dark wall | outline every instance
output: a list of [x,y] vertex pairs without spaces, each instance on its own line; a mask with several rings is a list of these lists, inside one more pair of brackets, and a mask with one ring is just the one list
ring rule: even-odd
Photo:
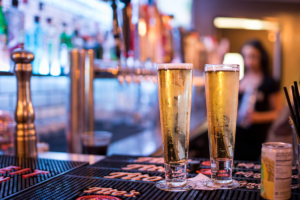
[[213,19],[216,17],[233,17],[252,18],[272,20],[280,22],[281,28],[282,54],[282,74],[281,85],[290,85],[295,80],[300,80],[300,3],[291,3],[268,1],[254,1],[232,0],[194,0],[192,8],[193,10],[193,20],[194,28],[202,35],[216,35],[217,31],[213,24]]
[[215,33],[215,29],[213,25],[213,19],[218,16],[227,17],[233,17],[256,18],[277,18],[284,14],[299,14],[300,10],[300,3],[290,3],[258,1],[227,0],[194,0],[192,8],[193,10],[193,16],[192,16],[195,29],[199,31],[201,35],[211,35]]
[[241,49],[245,42],[246,41],[253,39],[257,39],[261,41],[263,45],[269,56],[269,73],[271,74],[273,73],[273,69],[274,43],[270,41],[269,41],[268,37],[269,31],[265,30],[255,30],[235,29],[217,29],[218,34],[217,35],[217,39],[219,40],[222,38],[226,38],[228,39],[230,43],[230,47],[229,52],[234,53],[240,53]]

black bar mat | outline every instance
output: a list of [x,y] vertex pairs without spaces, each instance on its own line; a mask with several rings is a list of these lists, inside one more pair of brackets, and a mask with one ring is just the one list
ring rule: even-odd
[[[27,189],[46,181],[77,168],[88,164],[89,163],[82,162],[66,161],[46,159],[19,158],[11,156],[0,156],[0,168],[11,166],[16,166],[22,168],[16,170],[14,169],[7,172],[1,173],[0,171],[0,175],[4,178],[11,178],[8,180],[0,182],[0,198],[8,198],[14,194],[21,192]],[[41,174],[25,178],[21,176],[24,175],[29,174],[34,172],[34,170],[41,170],[50,172],[46,174]],[[28,168],[30,169],[25,172],[18,174],[10,175],[9,173],[21,170]]]
[[[35,184],[34,179],[30,180],[26,182],[22,181],[17,182],[18,178],[14,183],[6,182],[2,182],[0,188],[0,194],[7,194],[10,188],[22,187],[24,183],[29,185],[33,184],[34,187],[19,193],[12,193],[13,196],[6,196],[6,199],[32,199],[36,200],[41,199],[76,199],[81,196],[92,195],[82,192],[91,187],[100,187],[118,189],[116,190],[130,192],[131,190],[135,190],[141,194],[134,198],[124,197],[117,197],[123,199],[150,200],[209,200],[207,199],[216,200],[237,200],[241,199],[250,200],[261,200],[260,192],[256,185],[254,189],[243,187],[230,190],[217,190],[211,191],[193,190],[185,192],[168,192],[159,190],[155,186],[155,182],[125,180],[120,178],[111,179],[103,177],[115,172],[130,172],[134,173],[139,172],[143,174],[148,174],[150,177],[155,176],[160,176],[164,179],[164,172],[152,171],[126,170],[122,170],[122,167],[125,167],[129,164],[133,164],[135,159],[139,158],[141,156],[122,156],[118,155],[109,157],[91,166],[83,166],[77,169],[68,172],[67,174],[61,175],[46,182],[39,184]],[[253,173],[260,173],[260,169],[247,169],[243,167],[236,167],[240,163],[248,163],[250,162],[238,161],[234,161],[233,177],[238,181],[247,181],[247,183],[260,183],[260,178],[248,177],[235,173],[242,171],[248,172],[253,170]],[[292,199],[300,199],[300,189],[292,189]],[[186,176],[189,178],[196,176],[198,173],[191,173]],[[202,162],[209,161],[206,159],[202,159],[192,158],[192,160],[198,160]],[[158,166],[163,166],[163,163],[142,163],[145,164],[154,164]],[[292,180],[292,184],[297,184],[297,180],[293,178]],[[209,168],[208,165],[204,170]],[[259,164],[258,162],[253,164]]]
[[[149,164],[162,165],[163,167],[163,163],[158,163],[140,162],[136,162],[135,160],[139,159],[137,158],[141,158],[144,156],[137,156],[119,155],[111,155],[113,156],[109,156],[104,159],[93,164],[92,166],[99,167],[104,167],[105,163],[110,163],[115,162],[120,163],[139,164]],[[248,168],[238,166],[238,164],[243,163],[247,164],[252,163],[255,165],[260,165],[260,162],[241,161],[234,161],[233,164],[233,169],[250,170],[254,170],[254,167],[247,169]],[[210,166],[204,165],[203,166],[204,162],[209,161],[209,159],[195,158],[189,158],[190,160],[199,161],[200,161],[200,164],[201,168],[210,168]],[[155,158],[161,158],[159,157],[152,157]]]
[[[100,187],[118,189],[116,190],[130,192],[131,190],[135,190],[141,194],[134,198],[122,197],[117,198],[124,199],[147,200],[184,200],[182,199],[191,200],[209,200],[207,199],[220,200],[222,199],[227,200],[259,200],[261,199],[259,190],[240,189],[226,190],[203,191],[199,190],[193,190],[185,192],[170,192],[162,191],[156,188],[155,184],[149,183],[134,182],[122,180],[108,180],[92,178],[77,177],[69,175],[63,175],[16,196],[10,199],[20,200],[19,199],[25,200],[54,199],[64,200],[63,199],[74,200],[81,196],[93,195],[97,193],[87,194],[82,191],[84,191],[91,187]],[[292,193],[292,199],[300,199],[299,194]]]

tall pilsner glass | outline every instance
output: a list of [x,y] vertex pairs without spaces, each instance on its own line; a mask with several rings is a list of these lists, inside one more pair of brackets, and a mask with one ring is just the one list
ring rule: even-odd
[[205,65],[205,85],[207,109],[208,131],[210,152],[211,170],[211,179],[205,182],[204,184],[209,187],[221,188],[224,187],[238,187],[239,185],[236,181],[232,179],[232,170],[234,149],[236,129],[237,110],[238,102],[239,78],[239,65],[230,64],[228,65]]
[[191,101],[192,95],[192,90],[193,68],[192,64],[158,64],[158,83],[159,95],[160,115],[163,144],[165,168],[165,180],[159,182],[155,185],[160,189],[168,191],[185,191],[193,188],[194,184],[186,179],[186,169],[188,157],[189,136],[190,128]]

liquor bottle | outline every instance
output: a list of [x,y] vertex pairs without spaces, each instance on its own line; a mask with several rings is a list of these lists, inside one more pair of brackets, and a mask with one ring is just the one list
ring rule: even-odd
[[2,1],[0,0],[0,71],[8,71],[10,70],[9,61],[9,54],[8,50],[7,45],[8,32],[7,23],[6,19],[2,10]]
[[61,44],[66,44],[68,48],[68,49],[72,49],[73,47],[73,45],[71,39],[71,35],[70,37],[67,33],[67,24],[65,23],[63,23],[63,31],[60,37]]
[[34,25],[33,31],[30,36],[30,40],[31,45],[30,45],[33,50],[35,57],[34,61],[33,62],[33,73],[35,74],[39,74],[40,70],[40,66],[43,54],[43,42],[44,34],[41,26],[40,25],[40,20],[39,16],[35,16],[34,19],[35,24]]
[[2,10],[2,0],[0,0],[0,44],[2,44],[6,45],[7,43],[8,29],[7,25],[7,21],[4,14]]
[[44,30],[46,29],[42,28],[42,42],[41,47],[42,53],[40,59],[39,70],[39,74],[44,75],[48,75],[50,72],[50,65],[49,48],[50,38],[50,34],[49,30]]
[[85,39],[81,41],[85,42],[84,43],[84,48],[89,49],[95,49],[97,45],[97,40],[95,34],[96,33],[90,32],[89,32],[85,34],[87,35],[82,37]]
[[57,76],[61,74],[61,70],[59,62],[59,51],[60,41],[58,33],[57,35],[57,30],[56,26],[52,23],[52,19],[51,18],[47,18],[47,46],[49,61],[50,70],[50,74],[54,76]]
[[71,40],[74,47],[74,48],[81,49],[84,47],[84,40],[79,36],[79,32],[77,28],[74,32],[73,36]]
[[42,38],[41,49],[40,59],[39,64],[39,74],[46,75],[48,75],[50,72],[50,58],[49,51],[50,33],[48,29],[49,27],[47,23],[44,23],[47,21],[45,15],[47,12],[45,9],[44,3],[40,2],[39,5],[39,26],[41,29],[41,33],[40,33]]
[[18,8],[19,3],[18,0],[12,0],[12,7],[9,8],[5,13],[6,18],[8,22],[8,44],[9,52],[11,53],[14,49],[19,48],[22,46],[20,45],[24,43],[24,15]]
[[103,59],[103,41],[104,39],[102,35],[99,30],[99,26],[97,22],[95,25],[96,32],[95,36],[96,40],[96,44],[97,42],[95,49],[95,58],[98,59]]
[[146,8],[147,12],[147,17],[146,15],[147,23],[147,27],[148,31],[147,36],[148,43],[147,52],[147,59],[148,59],[154,63],[162,63],[163,61],[163,56],[162,37],[162,33],[161,35],[162,30],[162,26],[159,12],[155,1],[153,0],[148,0],[148,4]]
[[118,47],[120,47],[117,42],[116,38],[114,38],[113,34],[111,32],[107,32],[107,36],[106,45],[109,49],[109,60],[120,60],[121,54],[121,49]]
[[120,34],[120,30],[118,22],[117,10],[117,6],[115,0],[113,0],[112,4],[113,12],[113,30],[112,30],[115,42],[115,52],[117,59],[120,59],[121,55],[121,47]]
[[45,12],[46,14],[44,3],[40,2],[39,5],[38,9],[39,7],[39,12],[40,24],[43,28],[45,24],[44,25],[45,20],[44,22],[45,18]]
[[138,52],[138,54],[136,57],[136,59],[140,60],[143,64],[148,58],[148,38],[147,21],[147,17],[148,19],[147,12],[147,6],[149,5],[139,5],[139,11],[138,30],[138,43],[137,48],[139,49],[135,52]]
[[163,27],[162,34],[163,52],[164,62],[167,63],[171,62],[173,59],[173,38],[172,33],[173,27],[172,29],[171,23],[170,23],[173,18],[173,16],[169,15],[163,15],[162,17]]
[[65,73],[63,74],[68,74],[70,69],[69,62],[69,58],[68,51],[72,49],[73,48],[73,44],[72,43],[71,38],[67,33],[67,24],[65,23],[63,23],[63,31],[61,35],[60,36],[60,54],[59,58],[60,60],[61,72]]

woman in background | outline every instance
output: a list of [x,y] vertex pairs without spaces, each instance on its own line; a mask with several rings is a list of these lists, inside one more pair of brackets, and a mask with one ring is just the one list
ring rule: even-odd
[[268,130],[272,122],[277,118],[281,108],[281,101],[279,83],[272,78],[268,73],[269,63],[269,59],[266,51],[260,41],[256,40],[252,40],[245,43],[242,48],[242,55],[244,59],[245,69],[245,77],[240,81],[239,94],[239,105],[236,135],[234,160],[244,160],[255,161],[259,159],[261,154],[261,145],[266,139]]

